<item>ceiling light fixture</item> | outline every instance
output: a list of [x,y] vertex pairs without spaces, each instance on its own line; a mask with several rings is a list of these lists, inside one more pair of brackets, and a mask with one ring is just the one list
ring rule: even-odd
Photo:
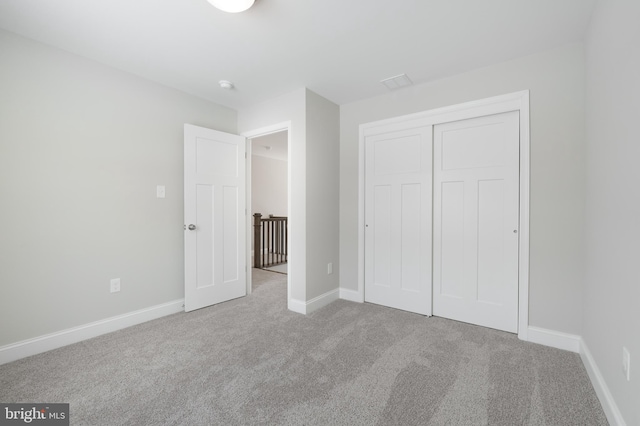
[[235,13],[242,12],[248,9],[253,5],[255,0],[208,0],[208,2],[217,8],[223,11],[230,13]]

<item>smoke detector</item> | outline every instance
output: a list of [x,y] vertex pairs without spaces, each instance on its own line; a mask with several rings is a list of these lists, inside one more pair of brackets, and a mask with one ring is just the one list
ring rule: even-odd
[[233,83],[229,81],[225,80],[221,80],[220,79],[219,84],[222,89],[229,90],[233,89],[234,87]]

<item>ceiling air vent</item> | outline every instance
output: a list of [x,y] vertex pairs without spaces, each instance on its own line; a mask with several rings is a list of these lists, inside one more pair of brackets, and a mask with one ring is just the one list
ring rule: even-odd
[[381,80],[380,82],[384,85],[390,90],[393,90],[412,85],[413,83],[406,74],[401,74],[396,76]]

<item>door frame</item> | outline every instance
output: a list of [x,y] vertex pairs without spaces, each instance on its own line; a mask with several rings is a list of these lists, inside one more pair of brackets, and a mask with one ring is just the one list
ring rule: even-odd
[[[247,280],[247,295],[252,294],[252,274],[253,264],[251,261],[251,253],[252,247],[251,240],[253,233],[253,221],[251,200],[252,196],[251,174],[252,172],[252,139],[280,132],[287,131],[287,211],[289,226],[292,220],[291,213],[291,121],[287,121],[241,133],[246,139],[246,153],[247,157],[246,162],[246,206],[247,210],[246,219],[246,244],[247,272],[246,276]],[[291,299],[290,265],[291,263],[291,253],[288,253],[287,272],[287,302]],[[287,232],[287,245],[291,248],[291,232]]]
[[359,155],[358,222],[358,278],[357,301],[364,302],[365,242],[365,137],[380,133],[380,127],[384,126],[386,131],[395,131],[462,120],[513,111],[519,111],[520,136],[519,175],[519,225],[518,284],[518,337],[522,340],[528,340],[529,294],[529,229],[530,207],[530,142],[529,89],[508,94],[420,112],[403,116],[362,124],[359,127]]

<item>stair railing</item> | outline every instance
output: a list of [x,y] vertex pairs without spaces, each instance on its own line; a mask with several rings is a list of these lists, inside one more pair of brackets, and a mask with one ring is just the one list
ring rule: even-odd
[[262,218],[262,213],[254,213],[254,267],[262,269],[269,267],[287,263],[288,251],[288,217],[276,216],[271,215],[267,218]]

